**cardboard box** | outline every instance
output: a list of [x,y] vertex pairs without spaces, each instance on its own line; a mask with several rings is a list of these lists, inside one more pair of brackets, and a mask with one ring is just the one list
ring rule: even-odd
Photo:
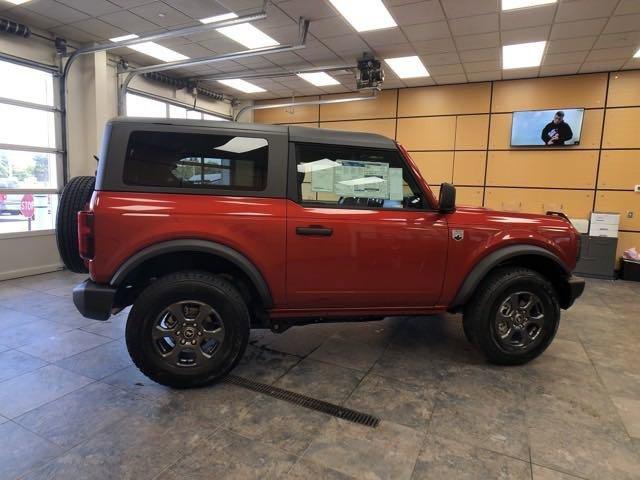
[[619,213],[607,213],[591,212],[591,225],[593,226],[594,224],[599,225],[619,225],[620,217]]
[[594,237],[599,237],[618,238],[618,225],[598,224],[591,224],[589,231],[589,236]]

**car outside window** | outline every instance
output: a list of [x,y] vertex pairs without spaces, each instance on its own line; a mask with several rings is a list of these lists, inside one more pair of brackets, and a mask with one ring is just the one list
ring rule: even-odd
[[225,135],[138,131],[131,134],[128,145],[124,169],[124,182],[130,185],[183,188],[199,188],[262,191],[266,188],[268,161],[268,143],[266,139],[260,138]]
[[301,203],[341,208],[419,208],[423,206],[421,193],[408,169],[397,151],[310,144],[299,144],[296,148],[296,167],[298,183],[298,193]]

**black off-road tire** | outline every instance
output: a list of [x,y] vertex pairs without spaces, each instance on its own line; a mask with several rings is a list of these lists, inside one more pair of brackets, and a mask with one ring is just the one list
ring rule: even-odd
[[[504,267],[490,274],[480,285],[471,302],[467,305],[464,315],[465,334],[483,353],[490,363],[501,365],[518,365],[527,363],[543,353],[550,344],[556,334],[560,319],[560,310],[557,292],[549,281],[537,272],[526,268],[516,267]],[[544,314],[543,327],[540,334],[541,338],[530,350],[518,352],[505,349],[498,339],[494,320],[503,301],[510,295],[517,292],[532,292],[540,301],[540,306]]]
[[79,253],[78,240],[78,230],[77,213],[86,208],[90,200],[95,187],[95,177],[85,176],[80,176],[70,180],[64,188],[60,200],[56,220],[56,237],[58,250],[61,257],[66,268],[75,273],[87,273],[88,271]]
[[[182,271],[164,276],[152,283],[139,295],[132,308],[127,321],[126,330],[126,342],[129,353],[134,363],[142,373],[157,383],[175,388],[201,387],[219,381],[233,369],[242,357],[248,344],[250,328],[250,316],[245,302],[239,292],[229,281],[206,272],[192,271]],[[157,320],[164,310],[174,303],[187,300],[201,302],[215,309],[224,325],[224,338],[216,352],[215,361],[204,363],[202,367],[176,366],[165,361],[157,350],[151,335]]]

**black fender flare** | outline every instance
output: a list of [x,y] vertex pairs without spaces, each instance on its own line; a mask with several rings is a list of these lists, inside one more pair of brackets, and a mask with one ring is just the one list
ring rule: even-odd
[[569,277],[570,272],[559,257],[550,251],[540,247],[532,245],[511,245],[499,249],[482,258],[473,268],[464,280],[449,308],[453,310],[466,304],[480,283],[493,268],[502,263],[512,258],[522,256],[534,256],[543,257],[552,261]]
[[117,287],[124,281],[128,274],[135,270],[138,266],[155,257],[174,252],[202,252],[214,255],[230,262],[240,269],[252,282],[261,298],[262,303],[267,309],[273,307],[273,301],[268,284],[260,271],[248,258],[236,250],[225,245],[212,241],[197,239],[178,239],[157,243],[143,249],[132,256],[123,263],[114,274],[110,282],[111,287]]

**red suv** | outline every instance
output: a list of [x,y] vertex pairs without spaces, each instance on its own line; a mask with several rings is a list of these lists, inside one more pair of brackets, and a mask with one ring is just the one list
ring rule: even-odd
[[297,127],[180,120],[127,119],[113,119],[107,126],[94,189],[94,177],[77,177],[64,188],[58,220],[58,241],[62,257],[70,270],[90,272],[90,278],[74,289],[73,300],[84,316],[102,320],[132,304],[126,328],[126,344],[136,365],[155,382],[178,387],[197,386],[216,381],[233,369],[246,348],[250,328],[270,328],[279,333],[290,326],[322,321],[370,320],[387,316],[462,312],[465,333],[490,361],[499,364],[523,364],[546,350],[558,328],[561,308],[568,309],[584,289],[584,281],[570,275],[579,255],[579,235],[563,214],[518,214],[455,206],[455,187],[443,183],[437,200],[407,152],[393,140],[377,135]]

